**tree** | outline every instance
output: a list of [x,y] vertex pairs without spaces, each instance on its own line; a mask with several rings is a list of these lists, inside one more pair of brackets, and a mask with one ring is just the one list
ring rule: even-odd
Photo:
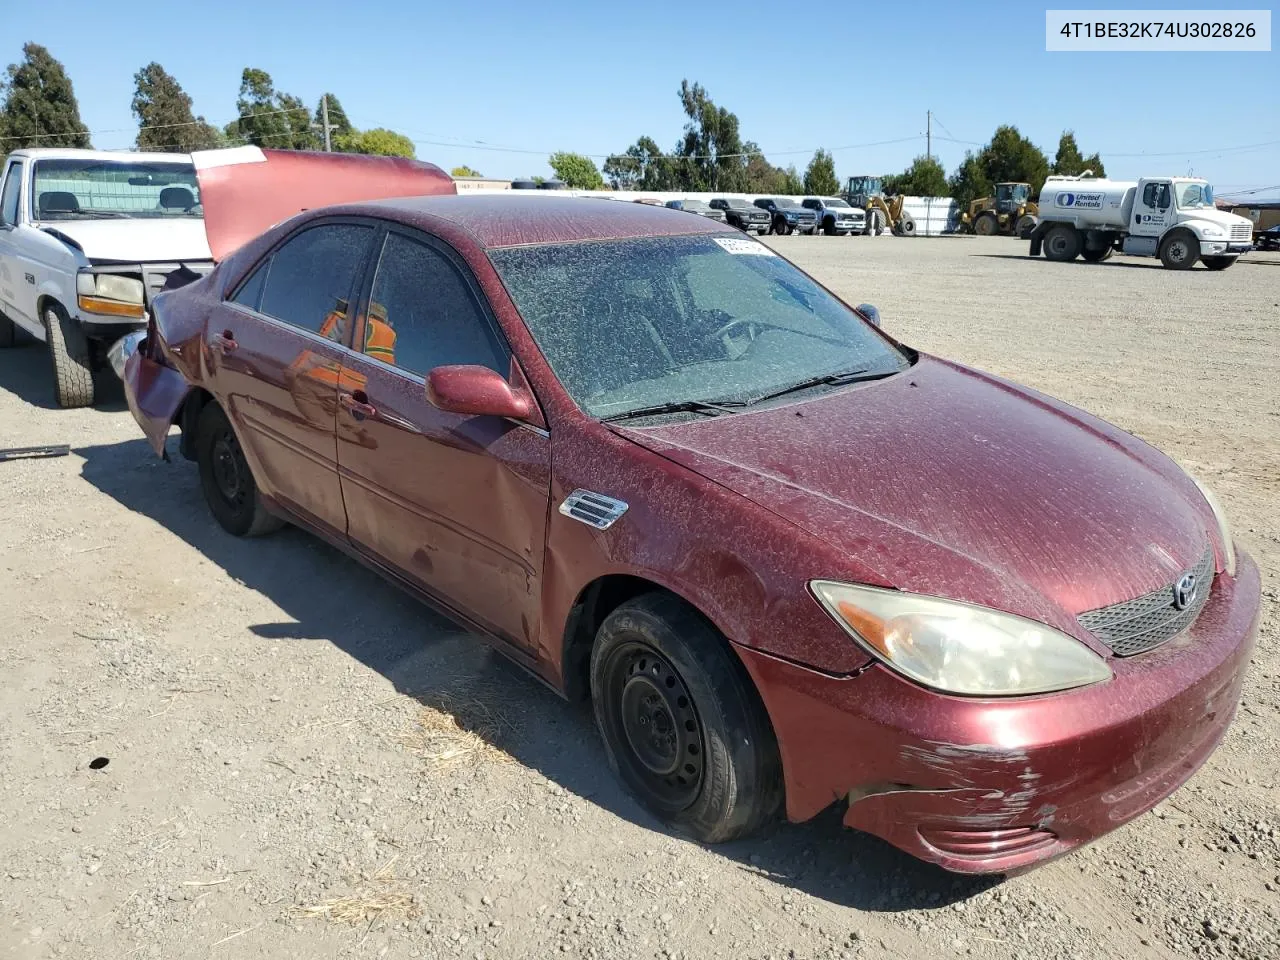
[[685,182],[680,176],[678,168],[680,161],[664,153],[654,140],[647,136],[641,136],[624,154],[608,157],[603,166],[604,173],[613,189],[620,190],[671,191],[688,188]]
[[376,128],[366,131],[354,131],[346,136],[339,138],[334,144],[334,149],[340,152],[415,158],[415,147],[413,141],[403,135],[384,128]]
[[1091,170],[1098,177],[1105,177],[1105,171],[1099,154],[1095,153],[1086,159],[1081,154],[1072,130],[1063,131],[1052,167],[1052,172],[1059,176],[1077,176],[1087,170]]
[[318,139],[323,141],[323,126],[326,97],[327,103],[328,121],[331,127],[331,137],[344,137],[356,132],[337,97],[330,93],[326,93],[317,103],[313,119],[314,126],[319,130]]
[[237,106],[240,115],[236,122],[236,135],[258,146],[281,149],[316,149],[319,145],[316,134],[310,125],[311,112],[298,97],[275,90],[270,74],[255,68],[244,68]]
[[1032,195],[1037,196],[1049,171],[1049,163],[1042,151],[1019,133],[1016,127],[1002,124],[994,133],[991,141],[982,152],[985,173],[992,184],[1003,182],[1026,182],[1030,184]]
[[456,177],[479,177],[483,176],[480,172],[466,165],[462,165],[453,167],[451,171],[451,176]]
[[54,58],[44,46],[30,42],[23,45],[23,62],[8,65],[6,80],[0,84],[0,90],[4,95],[4,104],[0,114],[0,133],[5,151],[31,146],[55,146],[87,148],[91,146],[90,137],[81,120],[73,88],[62,64]]
[[135,143],[139,151],[172,151],[184,153],[216,147],[222,141],[219,132],[202,117],[193,117],[190,96],[185,93],[175,79],[158,63],[153,61],[134,74],[135,91],[131,107],[141,126]]
[[941,163],[929,156],[921,155],[915,158],[910,166],[902,174],[886,177],[884,183],[885,192],[892,195],[899,195],[929,197],[940,197],[949,195],[949,189],[945,171]]
[[804,192],[824,196],[831,196],[837,194],[840,188],[839,181],[835,174],[834,163],[831,153],[820,148],[815,153],[805,172],[803,186]]
[[746,163],[736,115],[722,107],[716,107],[701,84],[690,85],[687,79],[682,81],[679,94],[688,122],[677,153],[689,162],[680,168],[685,172],[681,178],[690,180],[683,189],[741,192],[746,184]]
[[557,178],[570,188],[595,190],[604,189],[605,183],[593,160],[585,155],[562,151],[551,154],[548,161]]
[[950,194],[957,202],[962,210],[967,210],[972,200],[992,195],[992,185],[985,172],[981,159],[971,151],[966,151],[965,159],[948,181],[948,187]]

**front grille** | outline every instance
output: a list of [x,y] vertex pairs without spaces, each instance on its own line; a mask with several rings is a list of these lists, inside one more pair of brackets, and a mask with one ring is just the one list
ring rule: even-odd
[[1214,572],[1212,547],[1209,547],[1190,574],[1196,578],[1195,598],[1183,610],[1175,607],[1175,589],[1181,577],[1169,585],[1140,597],[1081,614],[1076,618],[1082,626],[1110,648],[1116,656],[1127,657],[1147,651],[1175,637],[1193,623],[1209,598]]
[[1232,224],[1230,238],[1234,241],[1247,241],[1252,239],[1252,226],[1248,224]]

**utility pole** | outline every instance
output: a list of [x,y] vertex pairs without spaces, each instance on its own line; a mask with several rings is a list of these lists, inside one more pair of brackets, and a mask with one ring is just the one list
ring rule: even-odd
[[332,128],[329,121],[327,94],[323,94],[321,104],[323,135],[325,152],[331,152],[331,132]]
[[931,160],[931,110],[927,112],[927,131],[926,135],[927,141],[927,145],[926,156],[928,160]]

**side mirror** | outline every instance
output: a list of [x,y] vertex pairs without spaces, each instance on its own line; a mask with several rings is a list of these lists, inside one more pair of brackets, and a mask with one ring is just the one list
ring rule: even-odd
[[855,308],[857,312],[863,316],[871,325],[877,328],[881,328],[881,320],[879,311],[876,307],[868,303],[864,303],[859,305]]
[[523,420],[528,418],[532,410],[531,397],[515,391],[504,377],[489,368],[476,365],[453,365],[434,368],[428,374],[426,386],[427,399],[436,408],[446,412],[469,416],[493,416]]

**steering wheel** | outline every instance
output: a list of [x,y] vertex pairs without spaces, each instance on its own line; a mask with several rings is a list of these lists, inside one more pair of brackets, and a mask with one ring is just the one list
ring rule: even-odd
[[746,325],[750,331],[750,339],[754,340],[758,336],[762,325],[752,318],[735,318],[723,324],[705,337],[707,341],[719,340],[725,336],[731,331],[739,326]]

